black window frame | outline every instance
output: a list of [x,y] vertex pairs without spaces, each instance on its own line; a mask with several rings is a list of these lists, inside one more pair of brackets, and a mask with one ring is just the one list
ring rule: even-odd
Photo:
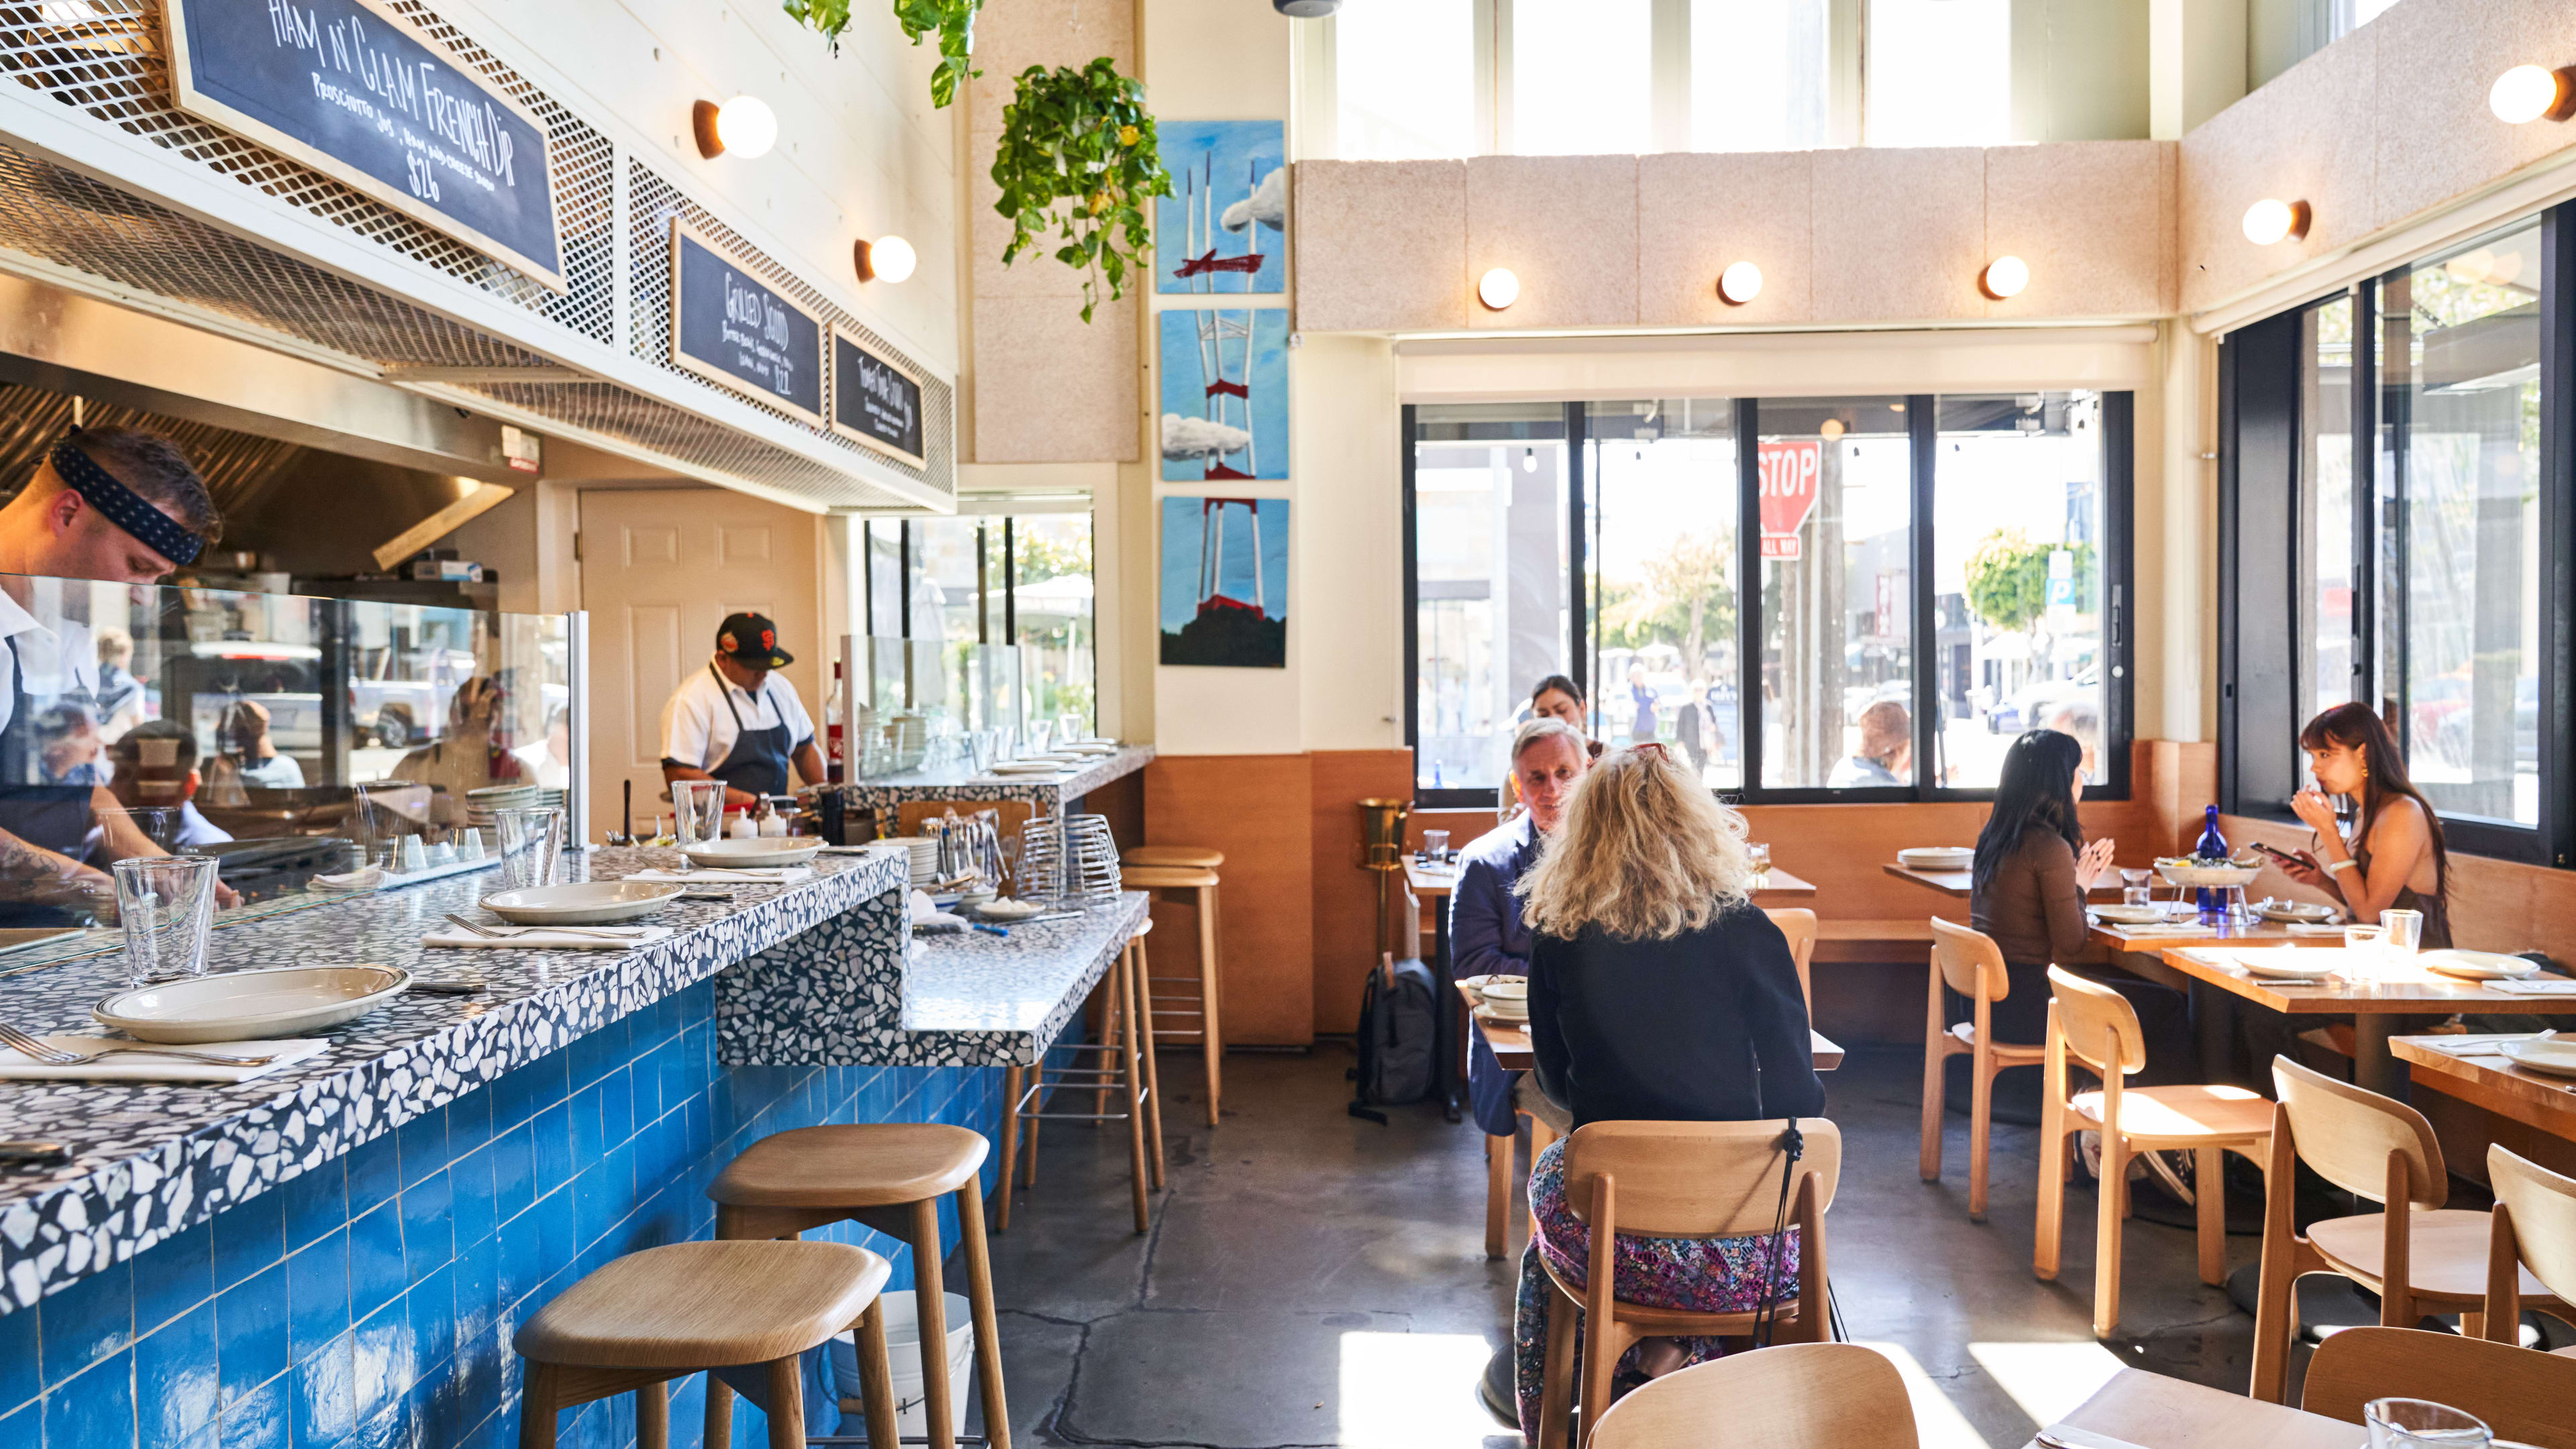
[[[1938,394],[1906,394],[1912,465],[1911,657],[1917,781],[1906,786],[1853,788],[1763,786],[1762,609],[1758,474],[1760,398],[1734,398],[1738,474],[1738,729],[1742,737],[1743,783],[1716,793],[1731,803],[1760,805],[1917,803],[1992,800],[1994,789],[1944,787],[1923,780],[1922,763],[1938,759],[1937,599],[1934,592],[1935,506],[1939,481]],[[2134,392],[2101,390],[2103,643],[2098,658],[2104,670],[2102,737],[2096,760],[2103,776],[2088,785],[2086,798],[2119,801],[2130,799],[2134,686],[2131,618],[2136,447]],[[1401,524],[1405,748],[1415,754],[1413,798],[1419,808],[1496,808],[1499,788],[1426,787],[1419,784],[1420,674],[1416,405],[1401,408]],[[1592,699],[1594,650],[1589,631],[1598,586],[1590,562],[1592,515],[1587,457],[1588,402],[1565,403],[1570,590],[1567,674]]]
[[[2405,450],[2380,446],[2393,404],[2383,380],[2381,289],[2423,262],[2454,254],[2477,240],[2467,237],[2230,332],[2219,346],[2219,805],[2227,814],[2290,822],[2288,798],[2298,779],[2295,745],[2301,684],[2309,669],[2291,613],[2301,551],[2311,542],[2294,526],[2303,479],[2301,396],[2311,358],[2301,343],[2301,321],[2310,310],[2348,297],[2353,301],[2352,657],[2358,698],[2385,699],[2384,673],[2397,678],[2400,746],[2408,749],[2405,589],[2393,593],[2401,616],[2382,618],[2382,558],[2403,578],[2409,522],[2404,510]],[[2538,821],[2531,826],[2445,812],[2440,816],[2447,847],[2455,852],[2565,868],[2576,865],[2576,803],[2567,798],[2566,771],[2576,754],[2576,466],[2576,213],[2576,202],[2539,211],[2541,272],[2539,312],[2539,660],[2536,733]],[[2482,237],[2512,231],[2535,219],[2526,215],[2484,230]],[[2283,549],[2258,545],[2276,527],[2289,539]],[[2397,486],[2393,501],[2382,497],[2383,482]]]

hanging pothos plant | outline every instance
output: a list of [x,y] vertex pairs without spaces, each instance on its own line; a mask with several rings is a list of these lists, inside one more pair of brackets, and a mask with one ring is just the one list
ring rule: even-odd
[[[941,60],[931,79],[934,107],[950,106],[962,81],[980,74],[971,64],[973,22],[981,0],[893,0],[894,15],[909,40],[918,47],[924,37],[936,31]],[[787,15],[827,37],[837,54],[838,41],[850,22],[850,0],[781,0]]]
[[1083,320],[1092,321],[1102,279],[1114,300],[1150,245],[1151,229],[1144,209],[1154,197],[1172,194],[1172,180],[1159,160],[1155,120],[1145,106],[1142,85],[1119,74],[1112,60],[1101,56],[1082,68],[1032,66],[1017,78],[1015,99],[1006,107],[992,175],[1001,190],[995,210],[1013,222],[1013,235],[1001,258],[1007,266],[1053,226],[1062,243],[1052,253],[1063,264],[1085,272]]

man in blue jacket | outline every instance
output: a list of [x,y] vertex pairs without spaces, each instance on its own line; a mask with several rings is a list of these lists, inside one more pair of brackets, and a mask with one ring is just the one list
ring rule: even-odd
[[[1525,975],[1533,937],[1522,919],[1514,884],[1535,861],[1545,835],[1556,828],[1575,787],[1591,761],[1582,733],[1555,718],[1539,717],[1521,725],[1512,743],[1511,768],[1525,811],[1464,848],[1451,903],[1451,954],[1456,978],[1497,974]],[[1513,1086],[1520,1074],[1503,1070],[1479,1034],[1470,1037],[1469,1096],[1476,1122],[1490,1136],[1514,1134]]]

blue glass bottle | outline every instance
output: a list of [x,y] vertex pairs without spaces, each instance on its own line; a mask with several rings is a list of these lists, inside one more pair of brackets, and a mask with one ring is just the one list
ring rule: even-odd
[[[2194,847],[2194,855],[2204,860],[2224,861],[2230,857],[2230,848],[2218,824],[2219,808],[2214,803],[2206,809],[2205,828]],[[2196,902],[2203,917],[2215,914],[2221,907],[2224,897],[2218,888],[2203,886],[2197,889]]]

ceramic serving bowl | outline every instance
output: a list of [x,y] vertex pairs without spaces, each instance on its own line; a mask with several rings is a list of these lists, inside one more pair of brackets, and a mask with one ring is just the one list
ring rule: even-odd
[[2230,887],[2248,885],[2259,876],[2262,868],[2260,864],[2195,865],[2186,861],[2160,861],[2154,867],[2168,884],[2185,887]]
[[407,970],[377,965],[291,967],[227,973],[143,987],[113,994],[93,1006],[92,1016],[102,1024],[149,1042],[180,1044],[287,1038],[324,1029],[361,1017],[404,992],[412,980]]
[[768,837],[728,839],[685,847],[682,852],[692,864],[702,868],[773,869],[805,864],[821,852],[824,842],[813,837]]
[[525,925],[602,925],[633,921],[649,915],[686,890],[686,886],[672,882],[616,880],[521,888],[502,892],[483,898],[480,905],[507,922]]

